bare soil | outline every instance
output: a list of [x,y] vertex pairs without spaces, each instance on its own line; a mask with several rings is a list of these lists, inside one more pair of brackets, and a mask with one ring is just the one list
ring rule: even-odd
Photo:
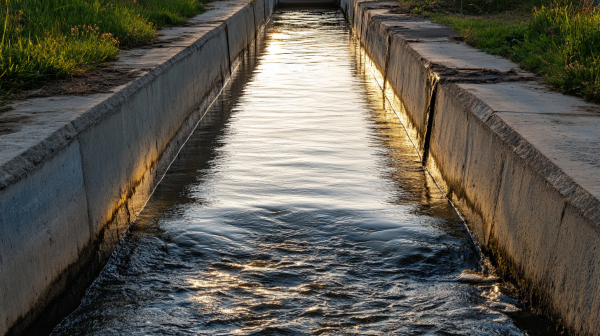
[[17,100],[22,100],[30,98],[55,96],[66,95],[86,95],[111,92],[116,87],[125,84],[138,77],[143,73],[139,70],[125,69],[112,66],[109,66],[83,72],[66,79],[51,81],[39,89],[21,92],[13,96]]

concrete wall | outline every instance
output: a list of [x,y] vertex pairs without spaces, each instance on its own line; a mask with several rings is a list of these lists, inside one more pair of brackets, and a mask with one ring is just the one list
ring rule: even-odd
[[[430,22],[392,11],[394,3],[353,0],[340,0],[340,7],[344,10],[372,63],[383,73],[388,99],[393,102],[429,171],[463,216],[482,249],[494,257],[502,273],[513,278],[533,302],[575,334],[600,336],[600,204],[598,197],[600,166],[589,162],[599,162],[597,131],[590,131],[588,123],[598,126],[598,106],[548,90],[531,75],[520,70],[517,65],[477,51],[453,39],[454,32]],[[498,76],[492,82],[485,79],[483,75],[492,73]]]
[[[115,93],[106,95],[99,103],[60,125],[43,139],[32,144],[14,156],[4,159],[0,168],[0,334],[45,334],[64,316],[77,306],[79,297],[99,272],[135,217],[142,208],[173,159],[209,105],[216,97],[236,65],[274,10],[277,0],[257,0],[252,3],[236,1],[239,8],[230,7],[225,21],[206,23],[211,25],[201,37],[184,46],[173,56]],[[0,148],[10,143],[8,136],[0,139]]]

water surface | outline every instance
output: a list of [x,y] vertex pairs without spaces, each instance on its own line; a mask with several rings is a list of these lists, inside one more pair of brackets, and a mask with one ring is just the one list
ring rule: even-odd
[[262,38],[248,54],[235,77],[195,131],[113,257],[88,292],[80,307],[54,330],[56,335],[227,335],[231,334],[254,335],[354,334],[361,335],[525,335],[508,316],[519,311],[519,304],[501,292],[497,283],[466,274],[464,270],[478,270],[480,258],[464,224],[424,170],[417,155],[396,116],[386,107],[371,72],[365,70],[359,50],[339,11],[277,11]]

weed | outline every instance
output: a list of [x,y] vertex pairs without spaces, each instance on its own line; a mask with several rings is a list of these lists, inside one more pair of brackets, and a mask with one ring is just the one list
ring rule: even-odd
[[425,9],[424,11],[423,7],[414,7],[411,11],[412,15],[413,14],[421,15],[425,13]]

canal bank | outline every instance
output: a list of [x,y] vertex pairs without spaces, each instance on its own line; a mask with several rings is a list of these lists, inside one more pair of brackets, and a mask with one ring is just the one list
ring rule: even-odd
[[375,65],[385,76],[380,83],[416,146],[426,167],[465,219],[469,228],[482,248],[494,257],[502,273],[512,278],[529,297],[531,301],[577,335],[598,335],[600,322],[600,206],[600,132],[600,108],[576,98],[552,92],[531,74],[521,70],[512,62],[478,51],[455,39],[456,32],[419,17],[403,14],[393,2],[351,1],[342,0],[340,5]]
[[135,217],[142,208],[185,141],[250,47],[276,6],[276,0],[218,1],[209,5],[209,11],[191,19],[187,26],[163,30],[156,48],[125,50],[110,68],[117,74],[126,74],[135,79],[108,92],[81,96],[63,96],[31,99],[14,103],[13,109],[1,113],[0,149],[0,334],[47,334],[58,321],[78,305],[79,299],[100,271]]

